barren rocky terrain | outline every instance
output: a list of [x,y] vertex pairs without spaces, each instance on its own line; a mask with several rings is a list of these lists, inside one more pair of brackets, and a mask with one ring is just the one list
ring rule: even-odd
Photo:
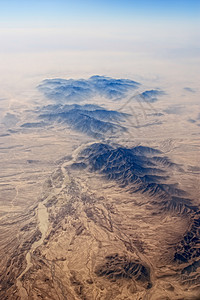
[[[52,299],[58,300],[65,299],[120,299],[162,300],[169,299],[200,299],[200,221],[199,186],[200,173],[199,162],[200,147],[199,138],[199,119],[196,95],[192,95],[190,106],[186,104],[174,103],[170,92],[159,89],[147,89],[136,82],[129,80],[116,80],[102,76],[94,76],[86,80],[46,80],[39,85],[42,99],[48,98],[43,105],[20,108],[10,107],[4,114],[4,118],[1,124],[0,153],[1,174],[0,179],[0,296],[1,300]],[[136,96],[131,98],[133,92]]]

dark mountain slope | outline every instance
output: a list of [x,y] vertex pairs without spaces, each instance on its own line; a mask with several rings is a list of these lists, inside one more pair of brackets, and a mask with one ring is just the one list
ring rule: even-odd
[[91,105],[84,105],[82,106],[78,105],[60,106],[60,105],[55,107],[51,106],[43,109],[44,113],[40,114],[39,118],[51,123],[55,121],[62,124],[66,124],[73,129],[81,132],[93,137],[97,138],[101,138],[107,135],[111,135],[122,132],[126,131],[126,128],[120,125],[119,122],[124,120],[127,116],[127,114],[121,113],[114,111],[103,109],[103,108]]
[[179,188],[177,184],[168,184],[166,180],[169,178],[170,168],[176,166],[167,157],[163,157],[159,150],[147,147],[140,146],[128,149],[123,147],[113,147],[109,145],[100,143],[96,143],[86,148],[80,155],[79,161],[84,162],[88,167],[91,172],[98,172],[104,176],[107,180],[115,180],[121,187],[126,189],[131,193],[139,192],[148,194],[152,199],[152,204],[159,206],[162,211],[169,211],[183,214],[191,211],[195,211],[196,209],[191,200],[186,198],[186,193]]

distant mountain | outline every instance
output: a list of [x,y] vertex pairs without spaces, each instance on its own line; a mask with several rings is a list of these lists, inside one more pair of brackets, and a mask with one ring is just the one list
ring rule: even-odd
[[138,95],[137,98],[144,101],[151,103],[155,102],[159,99],[157,98],[166,94],[164,91],[160,90],[155,90],[151,89],[153,90],[148,90]]
[[89,80],[94,86],[96,91],[102,96],[106,97],[110,99],[120,99],[126,96],[127,92],[133,90],[137,89],[140,85],[139,83],[128,79],[116,79],[108,77],[102,76],[93,76],[89,78]]
[[119,122],[123,121],[128,115],[124,113],[104,109],[98,106],[92,105],[63,105],[55,105],[57,106],[52,105],[43,108],[39,117],[39,118],[51,123],[55,121],[62,124],[66,124],[73,129],[86,134],[93,137],[97,138],[101,138],[107,135],[112,135],[117,133],[126,131],[125,127],[121,126]]
[[80,105],[78,104],[74,104],[68,105],[70,104],[64,105],[60,104],[56,104],[54,105],[50,105],[44,106],[37,111],[40,113],[52,113],[50,112],[56,113],[60,113],[67,112],[73,109],[90,110],[88,111],[99,110],[97,109],[101,110],[103,108],[97,105],[91,104]]
[[184,87],[184,91],[186,91],[192,93],[196,93],[196,90],[190,87]]
[[140,85],[139,83],[128,79],[116,79],[109,77],[96,75],[91,77],[88,79],[77,79],[79,80],[72,79],[47,79],[42,82],[37,88],[48,98],[62,103],[74,102],[78,102],[86,100],[95,96],[100,96],[115,100],[116,99],[120,99],[126,97],[127,93],[130,91],[137,89]]
[[179,189],[177,184],[171,184],[165,183],[169,176],[167,170],[175,166],[167,157],[162,156],[162,154],[159,150],[142,146],[138,146],[133,148],[115,147],[105,144],[97,143],[88,147],[80,154],[79,161],[88,165],[89,170],[92,172],[98,172],[104,176],[107,180],[114,180],[122,187],[132,193],[140,192],[141,193],[147,193],[152,199],[152,204],[159,206],[162,211],[170,211],[183,214],[196,209],[192,204],[190,199],[185,198],[186,194],[183,190]]
[[43,122],[33,122],[31,123],[27,122],[29,123],[25,123],[20,126],[23,128],[38,128],[43,127],[47,125],[47,123]]

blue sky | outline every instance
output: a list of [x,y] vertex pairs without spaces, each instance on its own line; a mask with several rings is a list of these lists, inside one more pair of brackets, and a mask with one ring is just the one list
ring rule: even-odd
[[29,52],[33,53],[63,51],[82,51],[122,53],[144,53],[156,58],[161,57],[173,59],[189,57],[193,59],[195,57],[200,57],[200,0],[106,0],[97,1],[87,0],[4,0],[0,0],[0,53],[25,53]]
[[124,21],[136,19],[139,20],[156,19],[168,21],[176,19],[178,20],[196,22],[200,16],[200,0],[144,0],[111,0],[107,1],[103,0],[99,1],[83,0],[34,0],[23,0],[19,1],[15,0],[0,0],[0,26],[7,27],[20,27],[27,26],[36,27],[41,26],[45,27],[64,26],[62,25],[69,22],[89,22],[94,21],[98,22],[109,21]]

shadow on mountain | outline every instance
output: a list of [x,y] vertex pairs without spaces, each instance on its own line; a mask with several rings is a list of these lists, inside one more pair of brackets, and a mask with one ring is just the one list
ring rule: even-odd
[[66,124],[75,130],[86,134],[95,138],[101,138],[107,135],[112,135],[117,133],[124,132],[128,129],[122,126],[118,123],[123,121],[127,118],[127,114],[115,111],[107,110],[95,105],[63,105],[50,105],[42,109],[42,114],[40,114],[39,118],[49,122],[49,123],[56,122],[62,124]]
[[151,203],[158,206],[163,211],[169,211],[181,214],[185,214],[191,211],[195,211],[196,207],[192,205],[192,201],[186,198],[186,192],[178,188],[178,184],[169,184],[165,181],[169,178],[169,170],[177,165],[173,164],[167,157],[163,156],[159,150],[142,146],[138,146],[133,148],[115,147],[107,144],[95,143],[82,151],[79,158],[79,162],[83,162],[88,165],[89,170],[92,172],[98,172],[104,176],[108,180],[115,180],[120,187],[131,193],[135,193],[138,192],[148,194],[152,200]]
[[199,248],[200,242],[200,211],[196,211],[192,219],[192,221],[188,230],[185,234],[183,238],[179,243],[176,248],[176,251],[174,257],[174,261],[178,262],[179,263],[186,263],[192,260],[192,264],[183,270],[183,273],[191,273],[197,265],[197,261],[193,265],[194,258],[195,260],[200,257],[200,246]]
[[132,261],[132,260],[125,256],[120,256],[117,252],[116,254],[110,255],[105,257],[105,263],[97,267],[95,272],[97,276],[101,277],[105,277],[105,278],[110,280],[115,281],[119,279],[123,279],[123,278],[128,280],[133,279],[140,282],[144,284],[146,284],[146,288],[148,289],[152,287],[152,285],[150,281],[150,268],[136,261]]
[[43,122],[36,122],[28,123],[30,122],[26,123],[25,123],[20,126],[23,128],[39,128],[44,127],[48,124],[47,123]]

